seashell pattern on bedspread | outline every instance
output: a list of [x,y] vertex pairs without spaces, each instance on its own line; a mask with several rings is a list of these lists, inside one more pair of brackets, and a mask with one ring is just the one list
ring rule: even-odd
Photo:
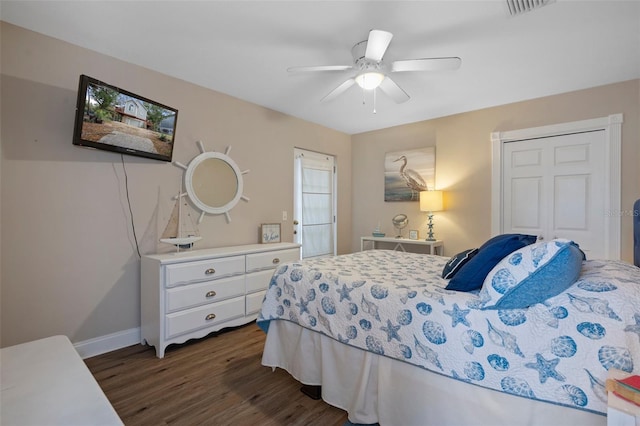
[[606,393],[604,386],[608,369],[613,368],[636,374],[640,373],[640,268],[620,261],[593,260],[584,262],[579,280],[563,293],[525,309],[499,310],[481,310],[477,292],[469,293],[444,290],[448,281],[440,276],[447,259],[443,257],[383,250],[368,250],[347,255],[300,261],[282,265],[275,271],[258,318],[259,325],[266,329],[270,320],[288,320],[346,344],[412,364],[458,380],[528,398],[545,401],[602,414],[606,413]]

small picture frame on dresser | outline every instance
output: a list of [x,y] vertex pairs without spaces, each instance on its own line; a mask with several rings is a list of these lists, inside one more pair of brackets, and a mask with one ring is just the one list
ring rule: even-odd
[[260,242],[264,244],[267,243],[277,243],[281,242],[281,223],[265,223],[261,224],[260,231]]
[[418,230],[410,230],[409,233],[409,239],[414,240],[418,240],[419,237]]

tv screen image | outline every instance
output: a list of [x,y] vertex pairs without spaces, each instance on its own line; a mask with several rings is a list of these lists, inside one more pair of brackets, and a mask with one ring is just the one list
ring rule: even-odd
[[82,74],[80,79],[77,102],[73,144],[88,147],[144,157],[164,161],[171,161],[173,152],[178,110],[124,90]]

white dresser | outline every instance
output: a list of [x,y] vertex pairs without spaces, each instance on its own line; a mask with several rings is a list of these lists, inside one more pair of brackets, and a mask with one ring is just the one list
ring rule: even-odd
[[143,256],[141,263],[141,343],[154,346],[158,357],[163,359],[166,346],[176,343],[183,343],[189,339],[202,337],[226,327],[238,326],[252,321],[256,318],[274,270],[279,264],[300,259],[300,245],[292,243],[277,243],[273,244],[257,244],[188,251],[176,253]]

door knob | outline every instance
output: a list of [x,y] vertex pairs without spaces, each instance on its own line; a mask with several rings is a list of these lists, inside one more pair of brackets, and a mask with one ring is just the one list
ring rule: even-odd
[[294,225],[298,225],[300,223],[296,220],[294,220],[293,223]]

